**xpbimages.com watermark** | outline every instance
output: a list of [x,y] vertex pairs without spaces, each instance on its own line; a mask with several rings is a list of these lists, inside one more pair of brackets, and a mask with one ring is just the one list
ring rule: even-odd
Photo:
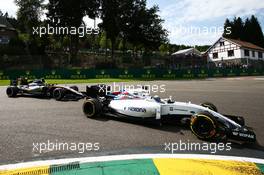
[[47,26],[35,27],[31,28],[33,29],[33,35],[37,35],[40,37],[44,36],[45,35],[77,35],[82,38],[83,37],[86,35],[98,35],[100,31],[99,28],[94,28],[82,26],[78,27],[79,28],[73,27],[69,27],[55,26],[51,26],[48,24]]
[[175,32],[175,33],[179,33],[184,36],[189,35],[196,35],[200,36],[209,35],[222,35],[224,33],[228,35],[229,35],[233,32],[232,31],[231,27],[225,27],[227,28],[222,27],[212,26],[209,27],[205,26],[189,26],[177,25],[179,26],[174,26],[172,27]]
[[43,153],[57,151],[66,151],[77,152],[80,154],[93,151],[99,151],[100,149],[100,143],[93,143],[77,142],[79,143],[71,142],[72,143],[64,142],[59,142],[58,140],[54,141],[47,140],[46,142],[38,143],[33,143],[32,145],[33,147],[32,152],[41,154]]
[[121,83],[113,83],[109,85],[99,85],[99,93],[103,93],[107,95],[108,94],[114,92],[126,91],[129,92],[143,92],[151,94],[152,93],[165,93],[166,91],[166,85],[160,84],[162,85],[155,85],[157,84],[149,85],[142,85],[138,84],[136,85],[132,85]]
[[164,145],[164,149],[166,152],[170,152],[172,154],[182,152],[210,152],[211,154],[215,154],[221,152],[227,151],[231,151],[232,149],[231,145],[233,144],[231,143],[205,143],[207,142],[201,143],[196,143],[188,141],[186,142],[185,142],[181,140],[179,142],[171,143],[165,143]]

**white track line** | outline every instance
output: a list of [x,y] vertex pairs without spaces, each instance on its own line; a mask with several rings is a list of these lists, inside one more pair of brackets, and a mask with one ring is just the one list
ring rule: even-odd
[[69,159],[51,160],[43,161],[31,162],[15,164],[6,165],[0,166],[0,171],[9,170],[11,170],[23,168],[31,168],[45,166],[56,165],[67,164],[75,162],[84,163],[90,163],[112,161],[128,160],[139,159],[146,159],[163,158],[167,158],[188,159],[197,159],[218,160],[237,161],[244,162],[248,162],[264,164],[264,159],[258,159],[242,157],[226,156],[209,155],[191,154],[140,154],[136,155],[127,155],[113,156],[93,157],[79,158]]

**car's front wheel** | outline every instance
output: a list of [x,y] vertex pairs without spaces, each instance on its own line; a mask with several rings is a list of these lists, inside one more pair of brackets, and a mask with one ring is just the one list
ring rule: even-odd
[[190,127],[193,134],[199,138],[199,139],[206,140],[210,140],[214,138],[217,134],[217,121],[215,121],[213,117],[210,113],[206,112],[203,112],[196,114],[191,117]]
[[62,100],[62,99],[64,96],[64,90],[61,88],[58,88],[54,89],[53,93],[53,97],[58,101]]
[[7,96],[10,97],[16,97],[16,96],[18,92],[18,88],[16,87],[11,87],[13,86],[9,87],[8,87],[6,91]]
[[99,115],[102,111],[102,107],[100,103],[97,99],[88,99],[84,102],[83,107],[83,111],[85,115],[89,118],[94,118]]

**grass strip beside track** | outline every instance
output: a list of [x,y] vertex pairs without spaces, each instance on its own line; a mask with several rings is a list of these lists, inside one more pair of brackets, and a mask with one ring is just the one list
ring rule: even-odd
[[0,80],[0,86],[6,86],[10,84],[10,80]]
[[258,167],[261,171],[263,175],[264,173],[264,164],[257,164]]
[[[82,79],[84,80],[80,79],[76,80],[72,79],[46,79],[45,81],[49,84],[78,84],[93,83],[97,84],[97,83],[101,84],[99,83],[110,83],[115,82],[117,83],[122,82],[131,82],[135,80],[123,79]],[[10,80],[0,80],[0,86],[8,86],[10,84]]]

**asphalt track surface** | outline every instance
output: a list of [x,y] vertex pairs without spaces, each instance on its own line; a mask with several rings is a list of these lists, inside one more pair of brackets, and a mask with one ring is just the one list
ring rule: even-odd
[[[170,153],[170,151],[165,149],[164,143],[178,143],[182,142],[189,143],[204,143],[195,137],[187,127],[181,126],[166,125],[160,126],[155,124],[131,122],[122,121],[104,117],[100,117],[96,119],[89,119],[84,116],[82,110],[83,100],[77,101],[59,102],[52,99],[40,99],[23,97],[15,98],[8,98],[5,93],[6,87],[0,87],[0,164],[14,163],[18,162],[64,158],[68,158],[109,155],[155,153]],[[164,98],[171,96],[178,101],[189,101],[199,104],[206,101],[213,102],[221,113],[228,114],[233,114],[244,116],[247,125],[253,128],[257,135],[258,143],[251,145],[242,145],[232,144],[232,151],[217,151],[216,154],[221,155],[228,155],[259,158],[264,158],[264,77],[245,77],[243,78],[228,78],[187,81],[160,81],[129,83],[136,85],[166,85],[166,93],[157,93]],[[87,143],[99,143],[100,150],[96,151],[86,151],[81,155],[81,151],[61,150],[45,151],[41,153],[32,145],[39,143],[48,143],[48,141],[55,143],[66,143],[70,144]],[[195,151],[191,150],[187,151],[178,151],[173,152],[178,153],[210,154],[213,151]],[[80,89],[84,90],[86,85],[80,85]]]

